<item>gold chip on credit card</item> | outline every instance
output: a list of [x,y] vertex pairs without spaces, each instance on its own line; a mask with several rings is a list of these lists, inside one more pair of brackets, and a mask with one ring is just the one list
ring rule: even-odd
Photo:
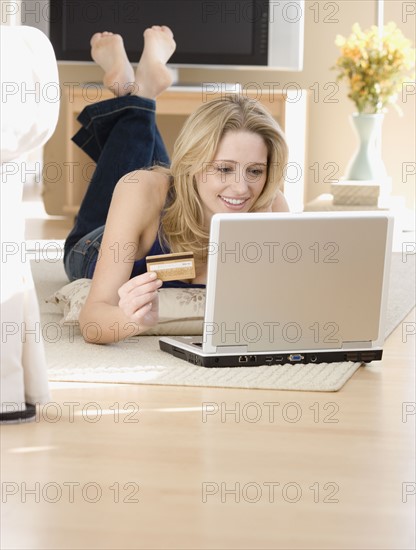
[[146,257],[147,272],[156,272],[159,279],[163,281],[190,279],[195,279],[195,269],[194,256],[192,252],[178,252],[180,253],[175,253],[160,255]]

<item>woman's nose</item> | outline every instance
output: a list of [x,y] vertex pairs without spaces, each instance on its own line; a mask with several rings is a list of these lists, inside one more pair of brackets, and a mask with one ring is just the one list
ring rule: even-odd
[[245,192],[249,186],[250,181],[244,169],[236,170],[234,176],[233,180],[232,178],[231,186],[235,191],[240,193],[241,194]]

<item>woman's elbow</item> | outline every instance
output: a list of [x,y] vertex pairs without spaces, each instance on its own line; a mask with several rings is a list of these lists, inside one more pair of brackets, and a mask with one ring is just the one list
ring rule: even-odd
[[103,344],[107,343],[104,337],[104,331],[102,326],[91,314],[85,304],[80,311],[79,320],[79,325],[81,334],[83,338],[86,343],[99,344]]

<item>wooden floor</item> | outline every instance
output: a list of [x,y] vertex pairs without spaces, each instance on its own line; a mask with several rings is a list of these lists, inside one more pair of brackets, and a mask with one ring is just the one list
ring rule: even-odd
[[[414,336],[402,342],[402,324],[388,340],[383,363],[360,369],[339,393],[290,392],[122,385],[52,384],[53,401],[38,416],[36,423],[1,427],[2,467],[2,549],[87,549],[192,549],[414,549],[415,476],[414,449],[415,421]],[[411,315],[405,322],[415,322]]]
[[360,369],[339,393],[269,391],[135,385],[51,384],[53,401],[39,413],[35,423],[1,427],[1,466],[2,494],[1,549],[405,549],[415,548],[415,368],[414,311],[387,340],[383,362]]

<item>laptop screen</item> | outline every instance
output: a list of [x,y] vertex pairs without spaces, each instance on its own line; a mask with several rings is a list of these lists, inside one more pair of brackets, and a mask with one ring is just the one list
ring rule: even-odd
[[391,219],[385,213],[327,212],[328,213],[222,214],[213,216],[209,249],[206,306],[203,341],[203,351],[212,352],[247,346],[247,351],[290,350],[300,344],[307,349],[338,349],[350,342],[368,346],[379,337],[381,304],[383,297],[383,281],[386,265],[386,247]]

